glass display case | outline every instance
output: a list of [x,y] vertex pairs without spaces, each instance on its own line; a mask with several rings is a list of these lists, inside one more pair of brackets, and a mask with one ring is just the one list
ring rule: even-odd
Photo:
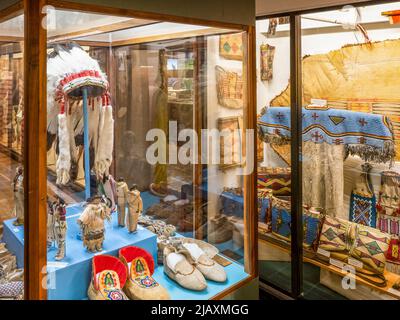
[[21,252],[15,251],[16,243],[9,241],[13,234],[20,236],[24,228],[24,161],[23,157],[25,120],[24,115],[24,21],[23,10],[16,7],[12,14],[5,15],[0,22],[0,205],[0,300],[19,300],[24,298],[24,256],[23,247]]
[[[260,212],[259,233],[260,274],[263,280],[293,296],[311,299],[400,299],[399,287],[400,279],[398,251],[399,234],[398,219],[399,170],[398,165],[398,114],[399,86],[396,80],[400,53],[398,49],[400,2],[357,7],[347,6],[330,10],[313,11],[291,16],[291,25],[286,18],[260,19],[257,23],[257,45],[260,49],[260,79],[258,83],[259,140],[263,142],[260,152],[264,149],[264,155],[259,163],[258,176]],[[294,214],[294,202],[284,198],[283,191],[289,195],[300,194],[301,214]],[[300,159],[299,175],[289,175],[296,157]],[[297,263],[290,252],[295,241]],[[293,281],[301,282],[297,292],[293,292]],[[279,50],[289,44],[288,37],[292,39],[290,49]],[[298,144],[296,154],[291,154],[293,144]],[[297,220],[301,227],[293,227],[293,220]],[[277,172],[276,167],[285,167]],[[293,127],[294,122],[299,129]]]
[[[27,233],[27,226],[11,226],[2,240],[15,255],[24,255],[24,244],[29,247],[27,268],[31,280],[38,265],[45,267],[37,277],[47,283],[46,288],[30,285],[30,289],[48,299],[75,300],[89,299],[98,300],[163,300],[220,299],[231,295],[255,278],[254,233],[255,217],[252,193],[254,178],[253,162],[250,156],[253,150],[255,119],[249,95],[253,70],[248,65],[252,42],[248,35],[249,26],[212,23],[212,27],[195,20],[190,24],[168,18],[168,22],[160,20],[160,15],[133,14],[128,10],[121,14],[111,13],[99,7],[92,11],[64,3],[58,6],[42,7],[39,15],[35,4],[25,10],[29,13],[27,24],[39,28],[33,17],[42,17],[45,28],[25,41],[25,47],[29,44],[28,62],[38,58],[35,70],[30,63],[29,84],[38,79],[39,97],[31,107],[38,109],[38,127],[33,127],[34,117],[31,112],[27,120],[35,134],[29,135],[30,141],[41,141],[40,146],[31,145],[26,149],[25,160],[40,173],[30,181],[30,188],[36,184],[36,194],[25,201],[36,201],[30,208],[31,223],[39,234]],[[21,145],[25,141],[17,136],[23,129],[24,106],[22,45],[24,39],[0,45],[1,88],[15,90],[3,96],[0,121],[7,121],[7,127],[1,126],[1,144],[7,152],[21,156]],[[12,192],[5,212],[5,220],[12,217]],[[36,97],[31,87],[25,97]],[[5,26],[5,37],[12,35]],[[41,55],[46,45],[47,56]],[[38,220],[32,222],[33,213]],[[13,176],[6,166],[8,176]]]

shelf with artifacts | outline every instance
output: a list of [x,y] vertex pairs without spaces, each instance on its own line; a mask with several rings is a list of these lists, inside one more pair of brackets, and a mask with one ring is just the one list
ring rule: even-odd
[[[385,270],[384,275],[387,282],[386,286],[383,287],[375,285],[357,275],[355,277],[356,282],[372,289],[383,293],[400,300],[400,290],[393,289],[393,285],[400,280],[400,275]],[[316,251],[303,247],[303,262],[311,264],[341,277],[348,275],[334,261],[335,265],[328,262],[324,262],[315,258],[317,255]],[[272,247],[285,254],[290,254],[290,243],[270,233],[265,233],[265,224],[262,224],[258,235],[260,243],[264,244],[267,250]],[[339,261],[337,263],[341,263],[346,267],[346,263]]]
[[24,92],[23,83],[23,56],[21,50],[21,42],[16,40],[16,42],[0,44],[0,92],[1,96],[0,107],[0,143],[4,152],[8,152],[14,159],[20,159],[22,154],[23,136],[24,127],[23,122],[24,117],[23,106],[23,96]]
[[[396,148],[398,135],[396,126],[391,125],[399,120],[392,115],[378,113],[384,104],[364,98],[335,104],[330,100],[313,101],[303,108],[303,130],[301,138],[303,143],[302,177],[303,181],[303,218],[301,222],[305,242],[310,248],[313,243],[315,251],[304,250],[304,260],[323,269],[336,274],[337,280],[342,273],[342,268],[355,268],[357,282],[374,290],[390,296],[398,299],[400,295],[397,290],[400,279],[398,272],[398,256],[396,252],[398,237],[398,219],[397,208],[399,187],[398,180],[398,168]],[[264,213],[260,220],[270,223],[270,230],[264,228],[261,237],[282,247],[283,242],[268,234],[269,231],[288,239],[291,233],[291,172],[290,163],[285,166],[260,166],[258,171],[259,201],[271,199],[270,216]],[[264,109],[259,120],[260,138],[273,155],[289,155],[275,158],[276,163],[282,163],[286,159],[290,158],[290,108],[277,106],[272,106]],[[341,290],[336,281],[326,282],[320,281],[319,283],[346,297],[351,296]],[[327,157],[322,148],[339,149],[332,153],[335,159]],[[262,195],[268,188],[268,183],[272,196]],[[360,264],[355,266],[348,261],[356,261]],[[371,108],[376,105],[380,106],[379,110]],[[368,268],[373,269],[374,276],[369,272]],[[384,221],[388,221],[389,227],[385,227]],[[342,229],[351,231],[341,234]],[[304,62],[303,69],[307,68],[308,64]],[[348,127],[340,126],[344,121]],[[351,298],[357,298],[356,291]],[[280,100],[282,94],[273,101]],[[328,170],[332,175],[326,176]],[[322,242],[319,237],[325,236]],[[342,259],[334,258],[341,255]]]
[[[50,271],[56,273],[57,289],[47,289],[47,298],[97,298],[91,294],[91,280],[96,281],[96,261],[108,255],[118,256],[123,246],[137,247],[148,251],[155,261],[159,258],[156,252],[157,238],[166,235],[157,228],[164,222],[174,220],[177,232],[167,237],[184,235],[189,240],[201,239],[211,247],[212,242],[208,242],[207,229],[199,218],[208,218],[213,208],[201,207],[200,216],[197,207],[211,202],[212,189],[205,187],[202,200],[195,189],[206,180],[199,172],[202,166],[190,163],[186,167],[172,164],[154,164],[146,157],[151,141],[146,137],[152,128],[161,128],[169,136],[168,122],[177,121],[177,131],[188,129],[199,130],[210,125],[203,119],[207,109],[206,98],[198,96],[197,87],[206,85],[208,54],[212,60],[219,55],[219,50],[209,46],[199,54],[198,46],[205,46],[210,35],[214,43],[218,43],[219,35],[233,32],[247,34],[244,27],[223,26],[162,22],[154,18],[111,17],[93,12],[88,13],[52,8],[47,13],[52,23],[47,27],[47,170],[40,169],[47,173],[47,264]],[[165,270],[176,266],[154,261],[155,267],[150,274],[161,285],[168,289],[171,299],[218,299],[232,293],[255,278],[255,270],[251,265],[255,258],[238,261],[222,253],[213,265],[221,277],[217,280],[214,273],[201,292],[178,285],[179,279],[167,278]],[[125,201],[124,208],[128,207],[127,219],[149,218],[145,211],[150,207],[156,206],[160,215],[167,205],[176,209],[168,211],[170,215],[150,226],[133,228],[138,222],[131,221],[123,228],[124,210],[116,210],[122,197]],[[24,228],[14,226],[11,220],[5,223],[5,241],[9,243],[11,250],[16,251],[12,244],[19,244],[19,263],[23,263],[23,246],[29,246],[28,239],[24,239]],[[242,242],[243,256],[250,256],[248,240],[253,234]],[[117,195],[118,185],[123,180],[130,190]],[[168,69],[166,57],[179,61],[177,68]],[[213,72],[208,90],[215,91]],[[162,186],[167,181],[171,188],[157,189],[153,185]],[[137,200],[136,193],[140,195],[135,213],[132,203]],[[50,201],[49,193],[54,195],[55,201]],[[177,141],[177,147],[182,146],[182,141]],[[74,296],[77,287],[80,296]],[[90,225],[94,219],[98,226]],[[201,64],[193,63],[200,58]],[[140,266],[136,271],[144,272]],[[211,251],[218,251],[217,245]]]
[[[387,18],[384,11],[389,10],[398,10],[398,3],[389,3],[375,6],[374,10],[368,10],[368,7],[359,8],[346,6],[340,10],[331,11],[328,16],[322,12],[313,13],[301,15],[302,21],[302,35],[305,36],[325,34],[325,35],[343,33],[353,33],[357,31],[363,32],[367,30],[372,32],[387,29]],[[276,28],[269,28],[268,25],[263,26],[263,29],[260,33],[268,39],[288,37],[290,30],[288,18],[278,18]],[[391,28],[400,28],[399,24],[392,24]],[[390,15],[390,11],[387,13]]]
[[[53,244],[48,250],[48,263],[49,277],[56,286],[48,290],[48,298],[52,300],[81,300],[86,299],[87,286],[90,281],[90,271],[93,257],[100,254],[117,256],[120,248],[127,246],[136,246],[143,248],[151,254],[155,262],[158,260],[157,245],[157,236],[142,226],[138,226],[137,233],[130,233],[118,226],[117,213],[112,214],[111,221],[106,223],[106,238],[104,242],[103,249],[99,254],[86,251],[82,246],[82,240],[79,239],[80,231],[76,221],[84,209],[84,203],[67,206],[67,217],[68,227],[67,235],[66,256],[61,262],[55,259],[57,249]],[[243,270],[242,265],[219,253],[220,261],[224,261],[224,269],[227,274],[227,280],[221,283],[215,282],[208,282],[208,289],[199,292],[187,289],[177,285],[174,281],[165,276],[163,265],[156,263],[153,276],[156,281],[167,289],[172,300],[211,299],[215,296],[246,279],[247,275]],[[14,218],[5,222],[4,234],[3,238],[11,252],[17,256],[18,267],[23,267],[24,256],[23,251],[24,241],[23,226],[13,226]],[[151,198],[156,201],[155,197],[147,193],[143,193],[143,199]],[[183,237],[179,233],[174,237]]]

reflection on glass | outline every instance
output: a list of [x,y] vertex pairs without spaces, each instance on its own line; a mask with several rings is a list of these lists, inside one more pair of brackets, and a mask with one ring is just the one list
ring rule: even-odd
[[[247,35],[222,29],[216,33],[212,28],[154,21],[101,16],[102,25],[110,32],[98,31],[88,36],[76,13],[56,10],[51,12],[56,22],[48,36],[48,204],[48,268],[56,281],[48,293],[49,299],[191,299],[209,299],[248,276],[244,270],[245,242],[243,182],[245,142],[243,117],[246,109],[246,84],[243,80],[243,64],[247,61],[242,47]],[[99,23],[90,13],[78,14],[90,25]],[[127,27],[119,30],[115,27],[118,23]],[[65,279],[72,279],[69,286],[65,286]]]
[[258,103],[257,107],[259,136],[258,141],[258,178],[257,182],[258,188],[258,205],[259,221],[258,225],[259,237],[259,267],[261,279],[282,289],[287,292],[291,292],[291,258],[290,254],[291,228],[291,185],[290,122],[290,94],[280,95],[287,86],[287,82],[290,76],[290,64],[289,55],[290,45],[289,32],[290,28],[288,16],[270,19],[257,20],[257,57],[259,68],[259,75],[257,75],[257,93]]
[[23,299],[24,295],[23,289],[24,245],[23,239],[24,221],[24,169],[23,165],[24,105],[24,83],[23,40],[24,20],[22,15],[0,22],[0,35],[3,39],[0,43],[0,300]]
[[304,234],[311,234],[315,226],[320,227],[318,237],[313,246],[304,252],[310,257],[304,265],[304,291],[306,299],[399,299],[398,288],[399,275],[397,245],[399,235],[398,218],[399,168],[397,162],[398,87],[395,72],[399,55],[398,25],[394,24],[399,2],[358,8],[346,7],[340,10],[302,15],[303,85],[303,205],[314,210],[313,219],[303,220]]

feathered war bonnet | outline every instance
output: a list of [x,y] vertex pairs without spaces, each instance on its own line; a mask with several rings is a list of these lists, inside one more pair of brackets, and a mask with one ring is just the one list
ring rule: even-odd
[[47,92],[48,96],[47,115],[48,131],[49,135],[58,135],[58,156],[56,164],[57,185],[65,185],[71,180],[71,159],[76,162],[76,155],[74,133],[75,128],[71,120],[73,113],[78,111],[72,107],[79,101],[83,100],[83,88],[87,88],[88,98],[89,126],[90,142],[95,151],[94,165],[93,169],[98,179],[108,175],[112,160],[114,129],[114,122],[110,103],[109,84],[106,76],[101,70],[97,61],[92,58],[77,44],[71,43],[64,46],[58,45],[54,46],[54,51],[48,56],[47,67]]

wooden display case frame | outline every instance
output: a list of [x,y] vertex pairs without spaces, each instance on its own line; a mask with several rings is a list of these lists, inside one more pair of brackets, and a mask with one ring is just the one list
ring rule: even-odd
[[[25,17],[24,35],[23,39],[10,37],[0,39],[4,41],[24,41],[24,87],[25,125],[23,159],[25,167],[25,227],[25,299],[34,300],[47,300],[47,293],[45,288],[47,256],[46,240],[47,206],[46,200],[47,194],[47,161],[46,140],[47,120],[46,116],[47,102],[46,86],[47,82],[46,68],[47,52],[47,31],[41,26],[45,18],[44,7],[49,5],[59,9],[90,13],[94,13],[125,17],[148,19],[160,21],[199,25],[211,27],[207,32],[192,34],[191,36],[198,36],[210,34],[218,28],[222,28],[245,32],[247,36],[244,45],[244,52],[247,57],[247,62],[243,64],[247,100],[245,104],[244,119],[245,128],[256,129],[256,111],[255,98],[256,94],[255,39],[255,25],[245,25],[154,13],[89,4],[84,4],[54,0],[23,0],[0,11],[0,22],[8,20],[21,14]],[[245,225],[245,269],[249,277],[217,295],[212,299],[221,299],[250,282],[257,277],[257,248],[256,183],[255,170],[250,174],[244,177],[245,185],[244,199]],[[163,40],[165,36],[161,36],[117,42],[112,46],[119,46],[149,41]],[[101,46],[98,42],[93,43],[83,41],[79,44]],[[175,34],[176,38],[184,38],[190,35],[186,33]],[[201,175],[194,178],[194,184],[201,184]],[[116,25],[106,27],[109,32],[112,26],[116,30],[122,26]],[[64,36],[66,38],[79,35],[75,33]],[[109,42],[104,44],[106,46],[110,46]],[[254,144],[257,138],[254,134]]]
[[[304,299],[303,280],[303,263],[307,262],[329,271],[337,275],[343,275],[340,269],[332,265],[328,265],[313,259],[303,247],[302,200],[302,130],[301,128],[302,118],[302,39],[303,31],[301,25],[301,15],[341,9],[346,5],[343,5],[329,6],[322,8],[314,8],[309,10],[289,11],[267,15],[257,16],[256,20],[285,17],[290,17],[290,28],[289,32],[284,31],[284,35],[289,37],[290,43],[290,96],[292,109],[291,116],[291,166],[292,172],[291,183],[293,192],[291,199],[291,210],[292,220],[291,231],[292,237],[290,243],[282,243],[282,241],[277,241],[271,235],[267,235],[260,233],[258,235],[260,243],[267,242],[275,248],[285,253],[289,253],[291,257],[291,287],[289,292],[272,283],[260,279],[260,287],[268,287],[282,295],[296,299]],[[400,276],[390,272],[386,271],[387,287],[378,287],[356,276],[356,281],[361,284],[378,291],[399,299],[400,295],[392,292],[391,287]],[[348,1],[347,5],[356,7],[398,2],[394,0],[371,0],[364,3]]]

